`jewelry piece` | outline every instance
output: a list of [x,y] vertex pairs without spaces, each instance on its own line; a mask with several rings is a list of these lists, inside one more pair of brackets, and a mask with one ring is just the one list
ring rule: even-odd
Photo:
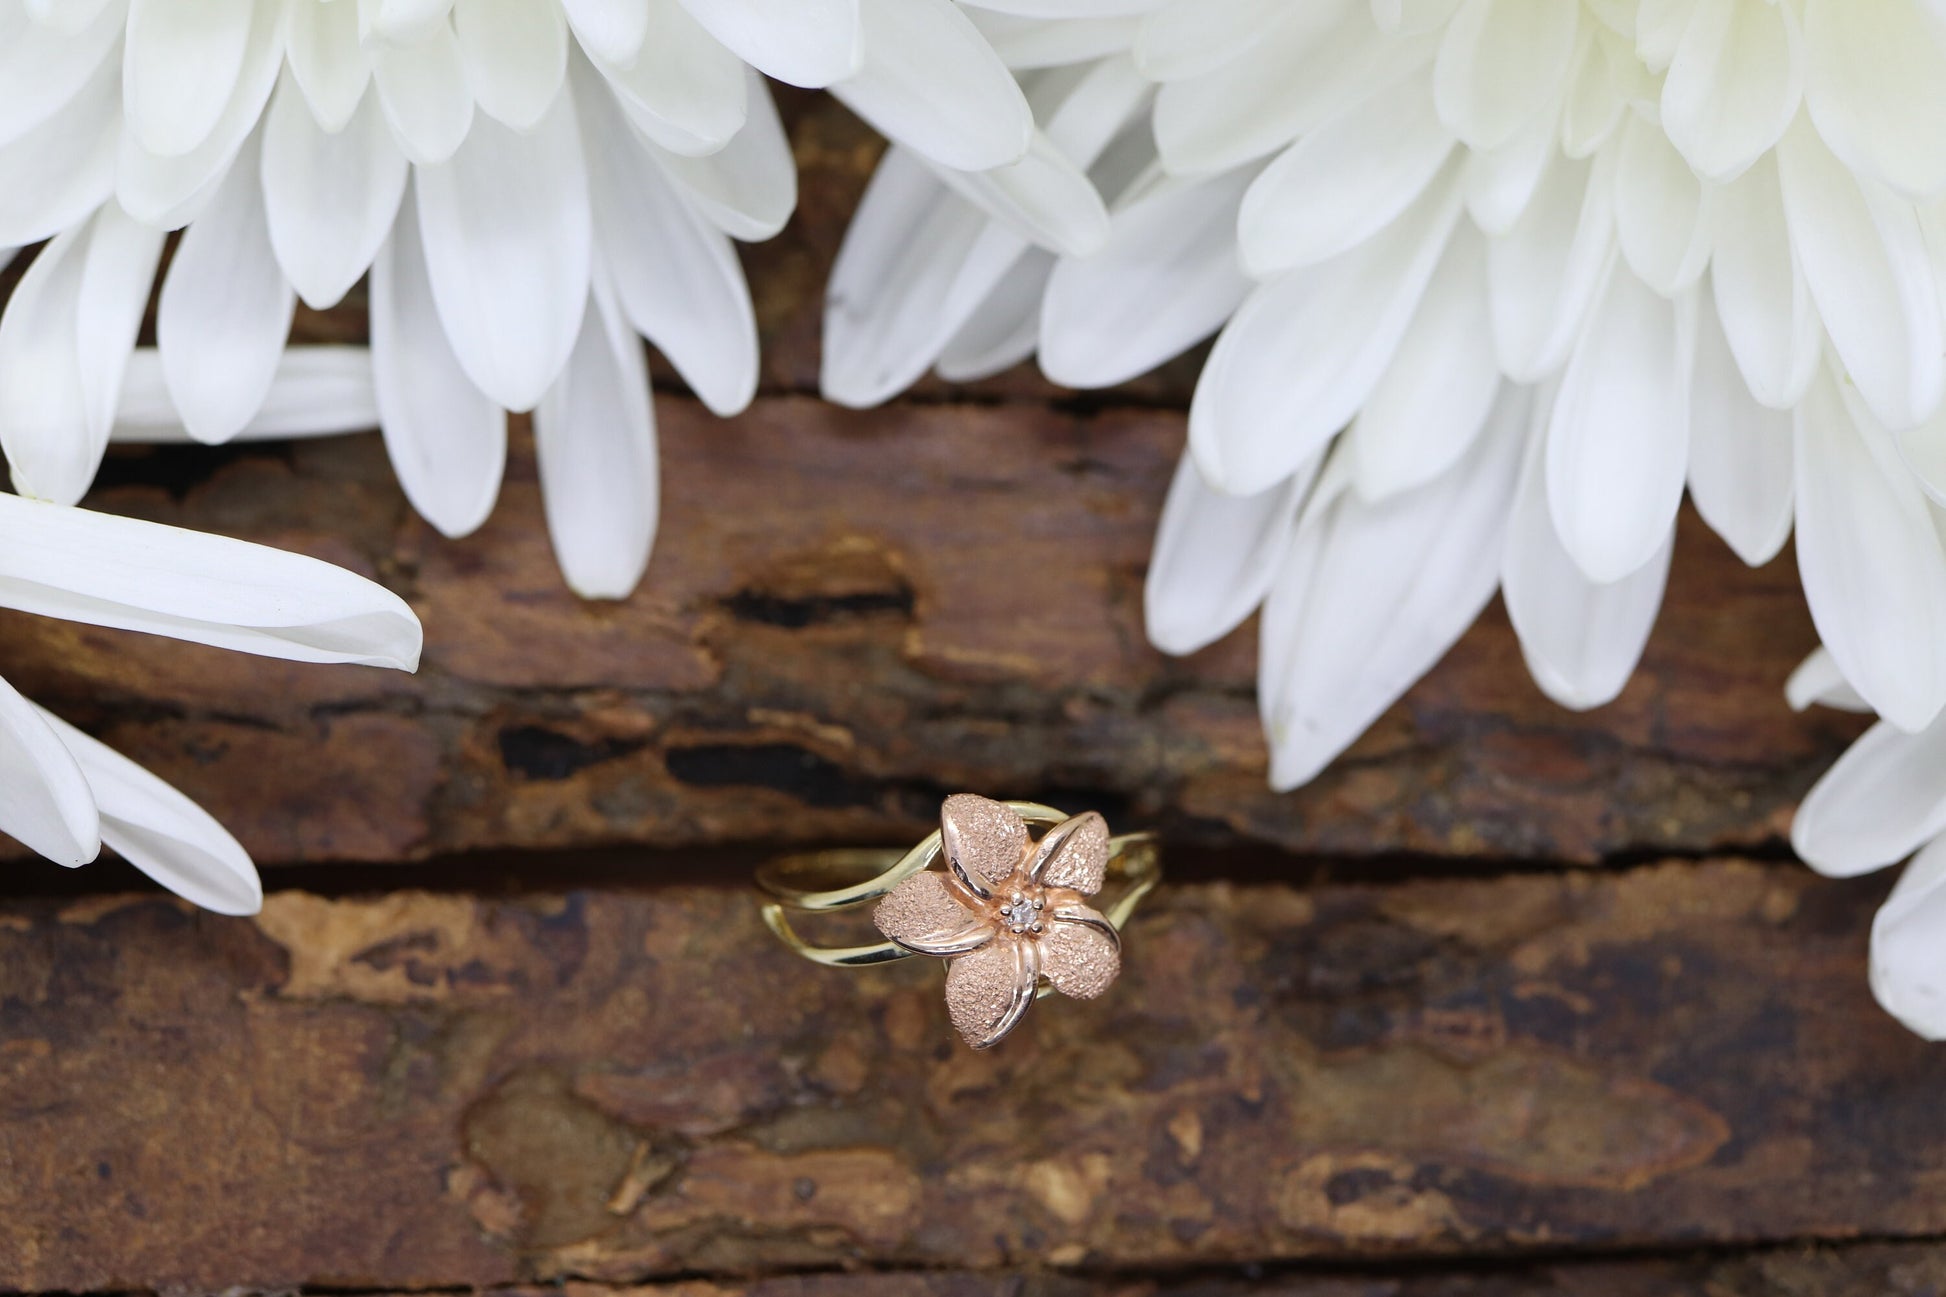
[[[975,1049],[993,1047],[1016,1027],[1035,998],[1056,990],[1076,999],[1092,999],[1104,992],[1120,972],[1121,928],[1136,905],[1160,880],[1159,847],[1149,833],[1110,837],[1104,818],[1092,811],[1073,817],[1035,802],[1001,802],[959,793],[944,801],[940,828],[910,850],[837,850],[782,857],[759,868],[756,885],[770,898],[761,908],[766,925],[787,947],[812,961],[836,967],[861,967],[925,954],[947,960],[946,1000],[952,1023]],[[786,910],[825,915],[856,910],[876,901],[873,922],[888,940],[867,945],[830,947],[810,945],[791,927]],[[1112,875],[1126,887],[1105,912],[1087,904]],[[1029,825],[1052,825],[1036,842]],[[946,869],[929,869],[943,855]]]

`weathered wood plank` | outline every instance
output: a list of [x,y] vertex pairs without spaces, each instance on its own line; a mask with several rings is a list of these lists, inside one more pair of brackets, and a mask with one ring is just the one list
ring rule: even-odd
[[256,922],[216,919],[151,896],[10,903],[0,921],[0,1285],[29,1289],[497,1284],[560,1274],[613,1281],[851,1266],[1162,1269],[1283,1260],[1534,1253],[1946,1234],[1946,1058],[1873,1008],[1862,979],[1864,932],[1881,886],[1827,883],[1796,867],[1722,863],[1313,889],[1203,885],[1165,889],[1132,925],[1130,972],[1099,1004],[1048,1000],[1002,1050],[979,1056],[948,1038],[936,969],[916,963],[851,974],[805,966],[767,940],[741,890],[681,888],[491,899],[414,892],[343,901],[279,892]]
[[415,602],[429,629],[422,675],[258,662],[211,650],[21,616],[0,619],[0,660],[13,684],[155,768],[213,809],[263,861],[389,861],[483,848],[907,837],[930,822],[942,791],[1041,796],[1164,826],[1181,839],[1353,855],[1389,852],[1589,860],[1619,852],[1738,850],[1776,839],[1796,798],[1859,726],[1848,717],[1788,714],[1780,687],[1813,637],[1788,559],[1750,573],[1690,516],[1661,623],[1638,678],[1617,704],[1583,717],[1554,708],[1528,681],[1505,617],[1493,610],[1440,669],[1314,786],[1292,797],[1270,795],[1253,696],[1254,627],[1183,662],[1153,652],[1141,633],[1141,584],[1156,513],[1183,436],[1180,415],[1128,410],[1087,417],[1021,407],[922,406],[862,415],[783,398],[724,424],[683,399],[660,403],[667,498],[646,588],[624,605],[579,603],[561,584],[544,534],[529,444],[519,438],[499,512],[475,538],[449,543],[412,518],[372,437],[243,455],[215,468],[201,451],[150,452],[111,461],[120,484],[98,493],[102,507],[307,550],[384,579]]

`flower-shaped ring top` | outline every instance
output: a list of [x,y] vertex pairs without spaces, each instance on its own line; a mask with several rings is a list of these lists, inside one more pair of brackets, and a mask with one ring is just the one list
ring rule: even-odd
[[1033,842],[1025,819],[1008,805],[973,794],[949,796],[942,809],[941,847],[948,869],[916,873],[897,885],[879,904],[873,917],[878,929],[904,950],[949,960],[946,995],[951,1022],[974,1048],[989,1048],[1010,1034],[1035,999],[1042,977],[1064,995],[1089,1000],[1103,993],[1120,972],[1120,936],[1113,922],[1086,902],[1103,887],[1110,852],[1108,827],[1100,814],[1089,812],[1064,820]]
[[[1038,995],[1058,991],[1080,1000],[1100,996],[1121,972],[1121,928],[1160,878],[1160,847],[1147,832],[1110,837],[1104,818],[1092,812],[1074,816],[1035,802],[1001,802],[963,793],[945,799],[940,829],[906,852],[874,848],[828,850],[777,858],[756,871],[763,921],[788,950],[829,967],[860,968],[927,954],[948,961],[946,996],[952,1023],[975,1049],[994,1046],[1015,1028]],[[789,915],[831,916],[870,907],[884,941],[846,946],[816,945],[799,935]],[[1111,878],[1119,884],[1112,901],[1098,908],[1090,902]],[[1049,826],[1036,842],[1028,826]]]

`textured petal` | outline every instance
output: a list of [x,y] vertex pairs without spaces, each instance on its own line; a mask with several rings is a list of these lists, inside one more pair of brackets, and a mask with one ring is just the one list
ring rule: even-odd
[[1038,943],[1031,941],[996,941],[974,952],[951,961],[946,984],[946,997],[950,1020],[968,1044],[979,1050],[996,1044],[1016,1026],[1035,999],[1039,972]]
[[435,303],[459,361],[474,384],[507,410],[531,410],[555,380],[580,334],[587,304],[592,240],[588,186],[573,106],[564,95],[535,132],[520,135],[487,118],[476,122],[465,143],[447,163],[417,169],[416,189],[421,232]]
[[123,60],[123,94],[128,125],[146,151],[166,158],[188,153],[212,134],[242,74],[254,0],[199,0],[191,5],[175,0],[131,0]]
[[293,82],[287,78],[275,95],[266,118],[262,156],[263,202],[269,240],[279,266],[302,300],[315,309],[325,309],[339,302],[370,266],[393,223],[409,172],[374,99],[365,99],[347,124],[335,134],[327,134],[308,112]]
[[1931,1041],[1946,1039],[1946,838],[1934,840],[1909,864],[1873,923],[1870,952],[1870,984],[1879,1004],[1913,1032]]
[[1566,90],[1567,75],[1573,70],[1579,6],[1552,0],[1465,0],[1444,32],[1434,72],[1434,89],[1439,115],[1451,131],[1473,148],[1490,149],[1509,141],[1532,116],[1549,113]]
[[1704,302],[1698,312],[1698,338],[1690,405],[1691,436],[1688,471],[1689,490],[1699,513],[1747,565],[1760,566],[1777,555],[1790,533],[1794,500],[1792,419],[1789,413],[1762,407],[1752,398],[1739,373],[1712,303]]
[[1009,876],[1021,864],[1028,841],[1028,830],[1021,817],[1005,804],[972,794],[955,794],[945,799],[941,810],[942,850],[955,873],[976,883],[995,883]]
[[1285,479],[1353,416],[1371,392],[1405,335],[1461,211],[1456,171],[1440,182],[1400,221],[1353,252],[1316,267],[1288,274],[1259,287],[1243,304],[1218,339],[1197,387],[1190,414],[1190,443],[1206,476],[1217,489],[1251,495]]
[[1160,185],[1115,214],[1105,247],[1088,258],[1060,260],[1051,276],[1042,305],[1040,365],[1049,378],[1070,387],[1110,387],[1155,367],[1210,335],[1235,311],[1251,287],[1235,260],[1234,237],[1237,209],[1252,175],[1245,169],[1206,179]]
[[1507,521],[1520,466],[1531,404],[1526,390],[1508,386],[1475,447],[1449,473],[1419,489],[1375,504],[1321,482],[1264,608],[1259,659],[1259,704],[1272,751],[1271,784],[1278,790],[1294,789],[1317,775],[1440,658],[1490,600],[1497,583]]
[[744,61],[777,80],[805,87],[824,87],[859,70],[865,39],[861,0],[683,0],[688,9],[714,37]]
[[42,709],[35,708],[76,760],[98,805],[101,841],[157,882],[202,908],[227,915],[250,915],[261,910],[262,886],[248,854],[213,817],[176,789],[132,761]]
[[1897,201],[1873,181],[1855,179],[1800,119],[1776,150],[1793,246],[1835,351],[1878,420],[1893,429],[1913,425],[1936,408],[1946,387],[1946,327],[1922,229],[1911,205]]
[[1840,393],[1838,381],[1826,370],[1813,383],[1796,414],[1795,446],[1797,559],[1803,586],[1819,635],[1848,678],[1880,714],[1907,731],[1929,724],[1946,700],[1946,669],[1938,647],[1946,641],[1946,561],[1921,492],[1898,460],[1886,433]]
[[158,348],[173,401],[191,435],[209,444],[226,441],[247,425],[269,390],[293,317],[296,299],[271,246],[255,142],[239,157],[208,208],[181,237],[159,296],[156,331]]
[[1641,567],[1614,582],[1598,584],[1589,580],[1562,545],[1547,508],[1544,442],[1537,438],[1530,448],[1522,485],[1512,509],[1501,576],[1503,597],[1532,677],[1557,704],[1582,711],[1611,702],[1626,685],[1642,654],[1660,606],[1673,548],[1673,518],[1658,548]]
[[1786,410],[1798,402],[1818,368],[1824,332],[1804,274],[1793,251],[1776,165],[1768,156],[1716,193],[1711,205],[1713,225],[1712,289],[1727,341],[1753,397],[1765,406]]
[[1786,684],[1786,699],[1793,710],[1803,712],[1814,704],[1857,713],[1871,713],[1871,708],[1846,681],[1829,651],[1820,646],[1811,653],[1793,672]]
[[590,127],[586,137],[592,152],[589,180],[594,227],[623,312],[631,325],[661,349],[697,395],[716,413],[729,416],[745,408],[754,395],[758,379],[758,343],[754,314],[740,263],[728,238],[708,223],[666,177],[649,150],[627,128],[599,86],[578,80],[579,101]]
[[1109,831],[1101,814],[1090,811],[1071,818],[1049,829],[1037,845],[1030,863],[1030,875],[1045,886],[1066,888],[1090,896],[1099,891],[1104,882],[1109,853]]
[[1323,455],[1321,451],[1284,482],[1252,497],[1219,494],[1207,485],[1190,454],[1182,457],[1163,508],[1145,586],[1145,623],[1149,641],[1164,652],[1187,655],[1225,636],[1256,610],[1271,586],[1296,531],[1299,509],[1314,480]]
[[483,112],[519,132],[534,129],[564,89],[569,38],[565,17],[557,0],[456,0],[453,10],[453,26],[475,101]]
[[1078,999],[1094,999],[1104,993],[1120,973],[1120,944],[1106,932],[1107,920],[1089,907],[1073,907],[1074,918],[1057,918],[1047,926],[1047,932],[1039,939],[1041,971],[1060,993]]
[[101,827],[93,792],[71,752],[39,709],[0,678],[0,829],[43,857],[71,868],[90,862],[99,854]]
[[535,413],[535,436],[545,512],[552,544],[568,585],[584,598],[624,598],[635,588],[647,566],[659,518],[659,470],[656,434],[646,364],[639,340],[626,324],[606,285],[597,282],[580,336],[567,364]]
[[1562,376],[1547,432],[1546,481],[1551,513],[1563,545],[1589,579],[1598,583],[1615,582],[1644,566],[1669,534],[1682,498],[1689,453],[1690,396],[1696,307],[1693,296],[1670,303],[1618,264],[1594,310]]
[[1493,356],[1487,301],[1485,241],[1464,225],[1454,236],[1395,355],[1360,410],[1349,439],[1356,487],[1367,500],[1377,500],[1418,487],[1442,474],[1467,451],[1488,416],[1501,381]]
[[1911,2],[1862,5],[1853,0],[1807,0],[1803,8],[1807,65],[1806,101],[1819,133],[1848,165],[1910,195],[1936,195],[1946,188],[1946,100],[1938,91],[1946,81],[1946,18]]
[[1492,240],[1489,251],[1489,297],[1496,353],[1503,373],[1518,382],[1536,382],[1554,373],[1565,360],[1580,331],[1580,324],[1598,292],[1614,252],[1614,175],[1618,151],[1611,146],[1586,163],[1560,162],[1550,167],[1520,219],[1506,235]]
[[1668,70],[1660,102],[1662,131],[1698,174],[1714,180],[1727,180],[1741,173],[1778,141],[1798,109],[1804,86],[1804,61],[1801,35],[1792,6],[1765,0],[1697,0]]
[[1946,725],[1937,724],[1911,734],[1883,720],[1856,741],[1805,796],[1792,825],[1792,847],[1800,857],[1823,874],[1846,878],[1892,865],[1946,830],[1946,782],[1940,775],[1946,768]]
[[415,213],[409,198],[391,237],[372,268],[369,309],[374,390],[387,450],[402,488],[416,510],[444,535],[458,538],[476,529],[490,513],[500,488],[506,451],[506,415],[466,377],[446,338],[433,302]]
[[864,61],[855,74],[832,86],[834,95],[883,134],[914,149],[942,165],[972,172],[1019,161],[1030,145],[1035,122],[1017,82],[966,15],[950,0],[858,0],[864,35]]
[[421,643],[420,625],[406,603],[375,583],[319,560],[233,539],[0,494],[0,606],[96,625],[148,632],[224,648],[299,661],[362,663],[416,669]]
[[895,887],[874,909],[873,922],[887,938],[907,948],[928,954],[959,953],[950,947],[966,948],[959,943],[971,935],[967,930],[978,923],[990,941],[995,930],[962,905],[939,872],[927,871],[910,876]]
[[1245,270],[1261,279],[1284,270],[1315,264],[1366,241],[1401,214],[1431,183],[1454,146],[1452,136],[1439,121],[1423,84],[1410,84],[1397,91],[1362,102],[1303,137],[1272,162],[1253,183],[1241,206],[1237,238]]

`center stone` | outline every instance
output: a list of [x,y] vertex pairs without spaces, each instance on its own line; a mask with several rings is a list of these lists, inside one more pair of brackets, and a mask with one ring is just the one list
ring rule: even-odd
[[1013,935],[1036,936],[1044,931],[1044,914],[1046,902],[1041,888],[1030,886],[1014,887],[996,898],[1001,903],[998,912],[1000,921]]

